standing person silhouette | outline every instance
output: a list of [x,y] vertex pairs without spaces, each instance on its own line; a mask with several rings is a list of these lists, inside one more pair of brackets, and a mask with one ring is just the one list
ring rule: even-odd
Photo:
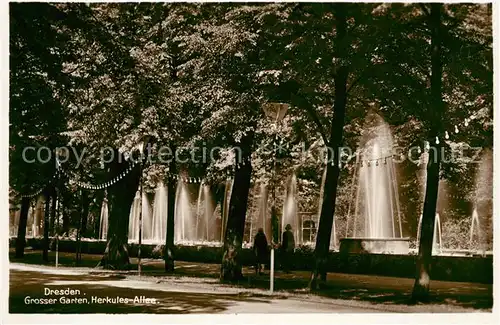
[[290,272],[290,265],[292,257],[293,252],[295,247],[295,243],[291,225],[287,224],[283,233],[282,238],[282,245],[281,245],[283,257],[282,255],[282,264],[283,270],[286,274]]
[[268,245],[266,237],[264,233],[263,228],[259,228],[257,233],[254,238],[254,241],[253,248],[256,258],[256,263],[255,267],[256,273],[261,274],[262,274],[262,269],[263,267],[267,262]]

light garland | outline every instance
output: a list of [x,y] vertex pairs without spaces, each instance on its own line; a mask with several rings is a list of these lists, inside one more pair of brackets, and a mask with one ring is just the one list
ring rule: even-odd
[[21,195],[22,198],[31,198],[39,195],[43,190],[43,188],[40,188],[39,190],[34,193],[30,194]]
[[[99,184],[94,184],[86,182],[76,181],[74,181],[76,186],[77,186],[84,189],[91,190],[97,190],[106,189],[111,186],[115,184],[126,176],[137,164],[135,161],[131,161],[131,164],[122,173],[111,180],[107,182]],[[62,172],[67,178],[71,180],[72,178],[63,168],[62,170],[62,166],[58,160],[56,160],[56,161],[58,165],[58,170]]]
[[[136,166],[136,162],[132,161],[125,171],[111,180],[107,182],[99,184],[93,184],[79,181],[75,181],[75,183],[78,187],[89,190],[97,190],[106,189],[115,184],[122,179]],[[176,181],[180,180],[185,183],[192,184],[199,184],[203,183],[203,179],[198,177],[185,177],[175,174],[167,173],[167,177]],[[373,162],[375,162],[374,166],[380,166],[383,159],[385,166],[387,163],[387,158],[394,158],[398,155],[391,155],[374,159],[362,159],[359,166],[364,167],[364,163],[369,168]],[[242,162],[232,166],[232,170],[227,170],[227,179],[231,179],[231,172],[233,173],[247,164],[247,160],[243,160]],[[58,168],[54,177],[54,179],[59,171],[71,180],[72,178],[62,167],[61,163],[56,159],[57,166]],[[475,120],[475,115],[473,115],[469,118],[465,118],[463,125],[466,127],[469,125],[469,121]],[[42,188],[33,194],[21,195],[21,197],[33,197],[40,194],[44,188]],[[423,147],[426,152],[430,150],[430,141],[424,141]],[[347,167],[350,161],[345,162],[343,166],[341,161],[338,162],[338,168],[341,169]],[[448,131],[445,131],[444,136],[445,140],[449,140],[450,136]],[[459,134],[459,129],[458,125],[454,125],[454,133]],[[435,144],[440,145],[439,136],[435,136]],[[419,155],[423,152],[419,145],[417,151]],[[405,157],[402,153],[399,158],[404,159]],[[334,166],[335,162],[331,160],[331,165]],[[324,164],[328,164],[327,160]]]

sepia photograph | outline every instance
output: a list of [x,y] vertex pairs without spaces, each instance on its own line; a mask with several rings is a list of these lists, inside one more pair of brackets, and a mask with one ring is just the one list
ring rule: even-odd
[[456,314],[493,315],[494,269],[494,147],[493,3],[489,2],[286,2],[8,2],[5,41],[8,108],[6,112],[5,185],[9,208],[8,242],[3,253],[7,287],[3,288],[9,319],[25,315],[98,314],[263,314],[255,320],[262,325],[268,314],[330,314],[330,325],[343,314],[376,313]]

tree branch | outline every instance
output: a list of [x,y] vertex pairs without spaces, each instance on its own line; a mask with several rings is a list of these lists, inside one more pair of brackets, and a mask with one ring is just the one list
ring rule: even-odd
[[348,88],[346,92],[348,93],[346,94],[349,94],[350,90],[360,81],[365,74],[365,72],[369,69],[367,68],[363,70],[360,74],[351,84]]
[[324,126],[321,122],[317,113],[314,109],[314,107],[306,100],[302,97],[296,94],[292,94],[291,97],[292,101],[297,107],[302,108],[304,109],[309,117],[316,126],[317,130],[320,134],[323,139],[325,144],[329,144],[329,139],[325,131]]
[[419,3],[420,6],[423,11],[426,15],[428,17],[430,17],[430,13],[428,9],[427,8],[424,3]]

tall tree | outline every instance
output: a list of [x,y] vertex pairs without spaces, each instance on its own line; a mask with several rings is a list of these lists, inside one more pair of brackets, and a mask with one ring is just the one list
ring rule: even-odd
[[[434,4],[430,5],[418,4],[405,5],[397,4],[384,4],[379,7],[381,14],[381,23],[393,25],[387,30],[394,42],[380,43],[379,67],[363,86],[378,94],[382,105],[392,118],[413,126],[409,142],[421,147],[426,141],[429,146],[423,217],[415,286],[413,296],[414,300],[427,300],[429,291],[430,267],[434,226],[440,178],[452,178],[455,169],[461,165],[460,159],[451,159],[446,162],[442,159],[451,155],[450,151],[457,147],[468,142],[485,143],[489,142],[488,130],[475,135],[473,129],[482,130],[482,125],[490,118],[491,102],[489,96],[492,81],[490,23],[486,6],[454,4],[446,5]],[[403,48],[407,55],[400,55]]]
[[19,222],[17,235],[16,240],[16,247],[15,254],[16,258],[20,258],[24,257],[24,253],[25,241],[27,222],[30,205],[30,198],[26,197],[22,197],[21,202],[21,208]]
[[[429,156],[427,167],[427,180],[419,246],[419,251],[417,259],[417,274],[412,296],[415,300],[422,300],[428,297],[430,278],[429,274],[431,261],[434,233],[434,228],[438,195],[439,182],[440,176],[440,165],[442,157],[441,142],[434,144]],[[429,26],[431,30],[431,99],[432,107],[430,119],[431,123],[429,138],[432,139],[443,133],[442,121],[444,116],[445,110],[442,99],[442,73],[443,69],[442,56],[442,26],[441,17],[442,5],[437,3],[432,3],[429,15]]]
[[241,263],[239,259],[243,237],[252,170],[252,154],[255,147],[256,133],[259,119],[263,116],[261,106],[266,99],[260,86],[259,74],[276,64],[276,54],[272,49],[272,34],[270,33],[283,6],[279,4],[258,4],[246,5],[226,4],[222,5],[204,4],[199,7],[198,16],[200,20],[193,32],[181,38],[184,52],[191,58],[184,66],[184,73],[190,76],[197,96],[195,102],[200,106],[200,115],[204,118],[196,138],[199,142],[223,149],[216,160],[206,166],[208,179],[217,182],[224,178],[227,172],[234,173],[234,183],[229,204],[227,225],[224,236],[224,251],[221,269],[221,279],[231,281],[241,279]]
[[335,86],[334,91],[333,117],[331,123],[329,140],[327,144],[332,150],[328,150],[328,161],[325,182],[324,193],[318,230],[316,238],[315,255],[316,264],[311,279],[310,288],[317,288],[317,277],[321,276],[322,281],[326,281],[326,260],[330,245],[330,240],[335,210],[335,206],[340,168],[339,150],[342,144],[347,102],[347,85],[349,74],[349,68],[347,65],[347,53],[349,44],[347,37],[347,9],[345,4],[339,4],[334,7],[336,33],[335,42],[335,57],[340,63],[336,73],[333,77]]

